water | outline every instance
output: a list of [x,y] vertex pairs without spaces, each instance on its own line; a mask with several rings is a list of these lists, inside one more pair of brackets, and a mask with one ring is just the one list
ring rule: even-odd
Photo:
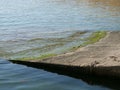
[[14,64],[11,63],[5,60],[1,59],[0,60],[0,90],[8,90],[12,89],[13,90],[112,90],[102,86],[94,85],[93,86],[86,83],[79,79],[77,79],[61,75],[55,74],[57,73],[52,73],[39,69],[37,69],[33,68],[20,65]]
[[120,1],[118,0],[65,0],[0,0],[0,57],[8,59],[13,59],[38,57],[43,55],[46,54],[46,55],[51,54],[59,54],[68,51],[71,47],[80,45],[83,41],[81,41],[81,38],[86,37],[90,35],[90,33],[88,33],[81,35],[76,35],[77,33],[75,32],[85,31],[85,30],[89,31],[98,30],[120,30]]
[[[71,47],[79,45],[84,42],[83,38],[85,38],[92,34],[90,32],[86,32],[82,34],[80,33],[84,31],[105,30],[120,30],[120,0],[0,0],[0,57],[3,58],[10,59],[8,58],[14,59],[26,57],[35,57],[40,56],[46,54],[59,54],[68,51]],[[0,90],[10,90],[8,89],[17,90],[54,90],[58,89],[61,90],[79,90],[77,89],[84,90],[111,90],[105,87],[107,86],[97,85],[89,85],[81,80],[68,77],[51,73],[45,71],[32,68],[24,66],[13,64],[5,60],[0,60]],[[118,86],[117,90],[120,88]]]

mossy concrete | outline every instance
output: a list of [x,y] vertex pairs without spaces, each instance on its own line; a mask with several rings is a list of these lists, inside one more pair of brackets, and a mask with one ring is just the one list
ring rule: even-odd
[[74,73],[79,75],[80,74],[97,76],[108,77],[115,77],[120,79],[120,32],[118,31],[113,32],[111,31],[112,32],[107,32],[107,34],[104,38],[93,44],[88,45],[84,47],[80,48],[74,52],[72,52],[60,55],[45,59],[41,60],[22,61],[18,60],[19,61],[12,60],[10,61],[17,63],[19,63],[31,66],[37,67],[50,68],[58,70],[65,70],[63,71]]

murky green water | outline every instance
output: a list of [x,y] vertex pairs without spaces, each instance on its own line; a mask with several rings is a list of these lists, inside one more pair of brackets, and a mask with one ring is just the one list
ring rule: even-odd
[[[83,38],[88,37],[91,33],[90,31],[99,30],[120,30],[120,0],[0,0],[0,57],[8,59],[11,58],[13,59],[27,57],[35,57],[43,55],[52,54],[59,54],[68,51],[71,47],[80,45],[80,44],[84,42]],[[81,81],[65,77],[55,75],[55,79],[53,74],[51,75],[51,74],[43,71],[35,70],[31,71],[34,73],[37,72],[33,78],[32,77],[31,75],[26,73],[26,71],[31,72],[30,68],[25,69],[26,67],[20,66],[12,64],[0,64],[1,71],[0,72],[0,89],[5,90],[12,88],[12,90],[26,90],[31,88],[31,90],[35,89],[38,90],[38,88],[41,90],[48,90],[48,86],[49,87],[53,90],[53,89],[60,88],[60,90],[73,90],[72,86],[73,87],[78,90],[78,89],[85,90],[96,90],[109,90],[104,87],[101,89],[101,87],[97,86],[90,86]],[[80,33],[84,31],[89,31],[83,34]],[[28,78],[28,79],[24,81],[24,78]],[[19,67],[15,70],[14,69],[15,67]],[[48,77],[48,76],[52,75],[51,76],[53,75],[53,77]],[[67,83],[71,81],[70,85]],[[44,79],[48,80],[44,82]],[[45,77],[43,77],[44,75],[45,72]],[[42,76],[38,75],[42,74]],[[54,80],[51,82],[49,81]],[[19,69],[22,68],[23,67],[23,69]],[[39,77],[40,79],[37,78]],[[24,84],[27,83],[26,85]]]

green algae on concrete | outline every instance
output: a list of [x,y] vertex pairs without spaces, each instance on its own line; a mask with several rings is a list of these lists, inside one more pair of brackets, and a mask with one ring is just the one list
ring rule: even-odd
[[105,32],[107,31],[98,31],[93,33],[92,33],[90,37],[87,38],[86,42],[83,43],[83,47],[85,45],[92,44],[99,41],[101,39],[105,37],[107,33]]
[[[83,43],[81,45],[73,47],[69,49],[68,50],[68,51],[62,53],[68,53],[66,52],[74,51],[81,47],[83,47],[87,45],[92,44],[99,41],[101,39],[105,37],[107,33],[106,31],[95,31],[97,32],[93,32],[89,37],[85,38],[83,38]],[[54,53],[49,53],[47,54],[43,54],[39,56],[34,57],[36,56],[30,57],[26,57],[18,58],[15,60],[25,60],[23,61],[32,60],[40,60],[52,57],[58,55]]]
[[70,51],[74,51],[81,47],[88,46],[86,45],[92,44],[97,42],[101,39],[105,37],[107,33],[106,31],[95,31],[97,32],[93,32],[89,37],[84,39],[85,41],[80,45],[76,47],[72,47],[70,50]]
[[90,36],[92,37],[88,39],[89,42],[89,39],[93,41],[92,44],[95,41],[99,41],[97,44],[97,42],[81,49],[80,49],[76,52],[65,54],[60,56],[56,56],[56,57],[43,60],[31,61],[20,61],[10,60],[13,62],[20,64],[27,65],[33,67],[40,68],[42,67],[43,69],[48,68],[53,68],[50,70],[60,71],[71,72],[75,73],[75,75],[81,75],[82,73],[82,76],[87,75],[87,76],[89,75],[94,77],[96,76],[101,78],[102,76],[104,79],[108,77],[109,78],[118,79],[116,80],[120,79],[120,36],[120,32],[118,31],[113,31],[109,32],[108,32],[105,38],[101,40],[99,40],[95,38],[97,35],[101,35],[98,37],[103,37],[102,32],[95,33]]

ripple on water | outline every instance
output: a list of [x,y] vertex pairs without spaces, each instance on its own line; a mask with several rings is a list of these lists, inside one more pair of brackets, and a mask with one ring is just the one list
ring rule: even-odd
[[119,5],[120,0],[67,0],[43,0],[45,1],[38,0],[32,1],[34,0],[12,0],[11,2],[8,0],[2,0],[0,3],[0,57],[5,58],[10,58],[14,59],[23,57],[27,57],[34,56],[32,57],[40,56],[43,54],[50,54],[49,50],[50,52],[51,50],[53,54],[57,52],[62,52],[66,51],[65,48],[75,46],[82,43],[81,42],[79,36],[79,32],[82,31],[86,30],[90,31],[95,30],[119,30],[120,28],[120,3]]
[[60,36],[56,37],[54,34],[58,33],[56,31],[55,33],[51,35],[53,37],[41,38],[33,38],[28,40],[24,40],[12,41],[14,40],[2,41],[0,43],[0,51],[2,51],[0,55],[2,57],[10,58],[13,59],[24,58],[28,58],[39,57],[45,54],[45,55],[48,54],[60,54],[66,52],[73,47],[78,46],[83,43],[85,39],[83,38],[87,38],[90,34],[91,35],[92,32],[84,31],[72,31],[68,32],[64,31],[66,32],[62,32],[58,34],[63,34],[59,37]]
[[[84,35],[81,37],[78,36],[81,34],[75,31],[94,30],[120,30],[120,24],[119,26],[120,20],[120,0],[64,0],[10,0],[1,0],[0,3],[0,57],[5,58],[18,58],[27,56],[28,57],[32,55],[39,55],[43,54],[50,53],[49,51],[52,51],[52,53],[60,52],[64,52],[65,48],[80,45],[81,43],[80,39],[89,35]],[[56,89],[63,90],[79,90],[77,89],[86,90],[108,90],[107,88],[99,86],[94,85],[94,86],[89,85],[84,82],[80,80],[47,72],[45,71],[32,68],[24,66],[13,64],[5,60],[0,59],[0,89],[3,90],[11,90],[9,89],[16,90],[58,90]]]

